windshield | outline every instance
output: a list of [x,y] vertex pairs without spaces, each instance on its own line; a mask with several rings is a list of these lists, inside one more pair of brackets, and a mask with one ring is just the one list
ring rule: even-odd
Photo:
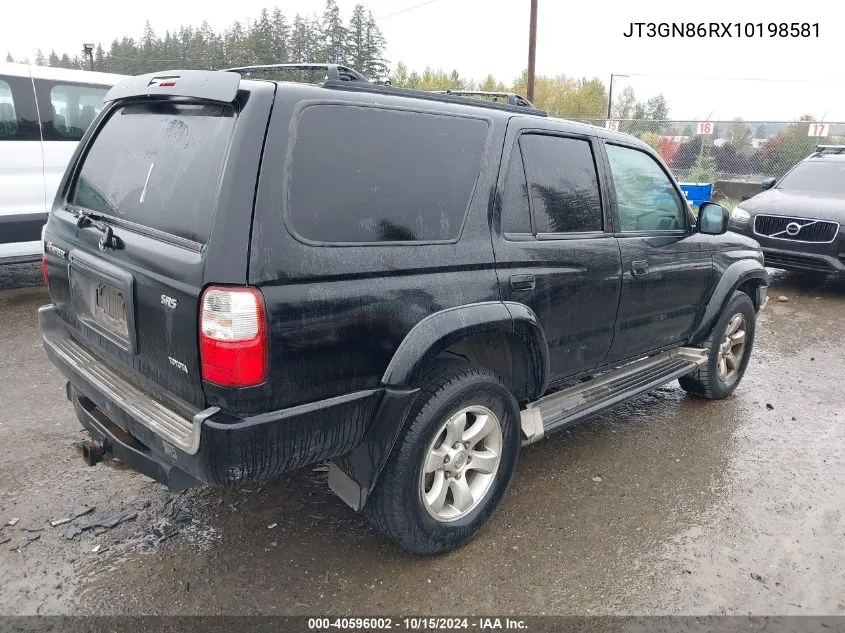
[[90,210],[202,243],[208,239],[214,214],[217,189],[234,123],[234,110],[231,106],[161,103],[126,105],[113,112],[98,133],[85,158],[69,202]]
[[783,189],[845,194],[845,161],[808,161],[799,164],[780,181],[778,188]]

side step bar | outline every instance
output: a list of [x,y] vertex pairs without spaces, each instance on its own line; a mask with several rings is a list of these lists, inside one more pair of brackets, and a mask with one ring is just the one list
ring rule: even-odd
[[681,347],[625,365],[585,382],[546,396],[528,405],[521,413],[521,423],[523,434],[523,446],[536,442],[549,433],[562,429],[584,418],[614,406],[634,396],[644,393],[693,371],[707,360],[707,351],[699,348]]

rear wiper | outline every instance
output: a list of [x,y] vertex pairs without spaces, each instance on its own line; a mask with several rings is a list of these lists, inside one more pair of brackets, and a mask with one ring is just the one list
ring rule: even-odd
[[104,234],[99,243],[100,250],[104,251],[109,248],[115,250],[122,247],[122,242],[113,232],[112,226],[105,221],[105,216],[96,212],[74,206],[68,205],[67,209],[77,218],[76,225],[80,228],[91,226],[98,229]]

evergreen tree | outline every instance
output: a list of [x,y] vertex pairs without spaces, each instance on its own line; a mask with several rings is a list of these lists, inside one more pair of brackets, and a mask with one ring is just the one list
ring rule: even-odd
[[325,9],[320,27],[320,43],[319,53],[320,61],[336,63],[341,63],[344,59],[347,31],[342,22],[336,0],[327,0]]
[[6,61],[8,63],[14,63],[15,61],[13,57],[10,53],[7,52]]
[[365,30],[366,35],[365,44],[365,62],[360,70],[366,77],[376,80],[382,80],[386,78],[388,74],[388,64],[383,55],[386,46],[385,39],[374,18],[372,12],[369,12],[366,23]]
[[289,27],[286,18],[278,7],[274,9],[272,21],[272,50],[274,63],[286,63],[290,60],[288,47],[289,33]]
[[[94,57],[95,61],[95,70],[102,72],[109,72],[110,70],[108,67],[104,50],[99,42],[96,48]],[[51,58],[52,60],[52,56],[56,54],[52,53]]]
[[46,60],[44,55],[41,49],[39,48],[36,53],[35,58],[35,64],[39,66],[45,66],[46,64]]
[[248,65],[248,56],[246,48],[246,34],[240,22],[236,21],[226,32],[224,36],[224,47],[227,66],[234,67]]
[[290,36],[289,49],[290,61],[294,63],[304,63],[310,61],[308,58],[308,51],[309,47],[308,43],[309,31],[307,20],[297,13],[294,18],[293,25]]
[[[384,79],[389,71],[384,57],[385,43],[384,36],[370,13],[361,5],[356,6],[350,24],[345,25],[335,0],[327,0],[322,16],[297,15],[291,24],[279,8],[262,10],[254,23],[234,22],[221,33],[213,30],[206,21],[200,26],[184,26],[175,31],[168,31],[162,36],[157,35],[148,20],[143,26],[139,40],[124,36],[112,40],[108,48],[96,47],[94,69],[121,74],[135,74],[178,68],[219,69],[226,67],[293,62],[322,62],[345,63],[374,78]],[[39,50],[35,62],[68,68],[87,68],[81,58],[53,52],[46,58]],[[412,74],[407,79],[420,82],[419,74]],[[319,81],[323,74],[317,73],[312,78]],[[7,61],[15,61],[11,54],[6,55]]]
[[249,63],[253,65],[270,64],[275,63],[273,47],[273,25],[266,9],[262,9],[258,19],[250,28],[247,45],[249,59]]
[[347,36],[345,50],[345,54],[346,62],[358,71],[366,74],[367,56],[367,17],[363,5],[357,4],[354,8],[347,30]]

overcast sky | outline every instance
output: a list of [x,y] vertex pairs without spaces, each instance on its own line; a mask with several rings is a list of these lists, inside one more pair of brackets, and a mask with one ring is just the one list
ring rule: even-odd
[[[710,0],[706,2],[603,0],[582,1],[539,0],[537,73],[598,77],[607,83],[611,73],[632,75],[614,81],[614,93],[629,82],[640,100],[661,92],[667,97],[672,119],[728,119],[739,116],[749,120],[792,120],[806,113],[830,121],[845,121],[845,73],[842,69],[842,32],[832,0],[774,3],[769,0]],[[435,0],[413,9],[425,0],[367,0],[364,4],[378,19],[388,42],[387,56],[392,65],[401,60],[414,70],[429,66],[457,70],[478,80],[490,72],[508,82],[526,66],[530,0]],[[274,0],[238,0],[234,2],[211,2],[207,0],[144,0],[140,2],[89,0],[71,5],[64,0],[40,0],[35,18],[31,4],[6,0],[0,25],[0,52],[33,59],[37,48],[75,54],[83,41],[102,42],[106,49],[114,37],[138,37],[147,18],[158,33],[184,25],[198,25],[206,18],[217,31],[234,21],[255,18],[262,7],[273,8]],[[631,22],[819,22],[819,38],[625,38]],[[285,0],[277,3],[286,15],[322,13],[324,0]],[[337,0],[346,20],[356,0]],[[758,78],[770,81],[733,81],[729,78]]]

